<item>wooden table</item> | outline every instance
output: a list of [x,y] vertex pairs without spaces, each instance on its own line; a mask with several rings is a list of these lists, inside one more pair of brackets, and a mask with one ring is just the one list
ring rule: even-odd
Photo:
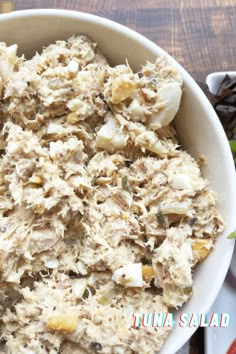
[[[213,71],[230,70],[236,70],[236,42],[235,38],[236,26],[236,0],[86,0],[10,0],[16,10],[39,8],[53,8],[68,9],[93,13],[114,20],[127,26],[139,32],[159,45],[168,52],[187,69],[194,78],[199,81],[203,81],[208,73]],[[0,0],[0,9],[4,9],[3,3],[10,1]]]
[[[54,8],[74,10],[91,13],[111,19],[127,26],[142,34],[160,46],[172,55],[176,60],[180,62],[195,79],[199,81],[204,81],[207,74],[214,71],[236,70],[236,42],[235,38],[236,26],[236,0],[86,0],[16,0],[8,1],[0,0],[0,12],[5,12],[10,8],[17,10],[43,8]],[[203,354],[202,339],[202,330],[198,330],[191,340],[191,354]],[[188,351],[184,350],[180,353],[187,353]]]

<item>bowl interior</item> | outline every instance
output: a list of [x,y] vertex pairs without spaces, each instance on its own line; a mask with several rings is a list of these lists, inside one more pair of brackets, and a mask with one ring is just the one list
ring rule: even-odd
[[[219,208],[225,218],[227,225],[224,235],[220,236],[215,249],[203,264],[194,271],[194,294],[191,300],[175,314],[176,325],[174,331],[168,338],[161,352],[163,354],[171,354],[176,352],[188,339],[197,328],[181,328],[178,324],[179,313],[207,313],[217,294],[222,284],[229,265],[233,249],[234,241],[225,239],[227,235],[235,229],[236,224],[234,214],[236,207],[236,194],[234,165],[225,135],[216,115],[210,105],[207,99],[194,81],[180,65],[172,59],[184,78],[184,92],[180,110],[174,122],[179,135],[180,142],[187,151],[197,158],[202,154],[206,156],[208,164],[203,173],[209,179],[211,188],[217,193]],[[75,12],[56,10],[32,10],[13,13],[9,15],[2,15],[0,19],[0,41],[5,41],[9,45],[17,42],[20,54],[24,53],[29,59],[36,51],[40,51],[42,47],[58,39],[65,39],[74,34],[86,34],[99,45],[111,64],[123,63],[127,58],[131,67],[135,70],[139,69],[141,64],[145,64],[147,60],[154,61],[156,56],[165,52],[153,43],[140,35],[122,26],[96,16]]]

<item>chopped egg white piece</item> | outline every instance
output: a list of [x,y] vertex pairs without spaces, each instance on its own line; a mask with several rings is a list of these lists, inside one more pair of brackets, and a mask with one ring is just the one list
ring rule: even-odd
[[80,109],[82,104],[81,100],[77,98],[75,98],[71,99],[67,104],[67,107],[73,112],[75,112]]
[[97,133],[96,143],[96,147],[105,149],[106,150],[111,151],[115,148],[116,149],[120,149],[125,147],[127,143],[129,136],[128,134],[125,134],[120,131],[120,128],[116,122],[113,118],[109,118],[108,122],[100,128],[100,129]]
[[143,110],[140,104],[137,99],[133,99],[129,106],[130,111],[133,115],[134,122],[135,121],[142,121],[143,119]]
[[170,183],[172,187],[179,190],[190,189],[192,188],[192,185],[190,177],[186,174],[180,173],[175,175],[174,175],[171,182]]
[[113,280],[117,283],[122,285],[126,287],[142,287],[143,285],[142,272],[142,263],[133,263],[124,266],[118,269],[113,273],[112,280]]
[[162,214],[172,214],[187,215],[191,216],[191,209],[190,211],[191,206],[189,202],[172,202],[174,203],[170,203],[161,206],[161,210]]
[[76,264],[77,268],[79,273],[83,275],[86,275],[88,272],[85,265],[80,261],[79,260]]
[[12,45],[6,48],[6,51],[9,59],[15,61],[18,47],[15,43],[14,45]]
[[52,259],[50,260],[49,260],[45,262],[45,266],[50,269],[57,269],[59,266],[59,261],[56,259]]
[[48,136],[49,135],[58,134],[64,131],[64,129],[61,125],[54,123],[49,123],[47,131]]
[[78,62],[77,62],[74,60],[73,60],[69,62],[68,67],[67,67],[69,72],[73,74],[76,74],[78,72],[79,66]]
[[173,120],[175,116],[178,111],[181,99],[182,91],[181,86],[176,82],[172,82],[164,85],[158,90],[158,99],[160,103],[163,102],[164,106],[164,108],[156,113],[153,113],[150,118],[149,123],[150,128],[154,129],[162,127],[167,125]]
[[76,297],[77,298],[82,298],[83,295],[86,289],[88,283],[88,279],[86,278],[80,278],[82,279],[77,279],[73,285],[72,287],[72,291],[73,293]]

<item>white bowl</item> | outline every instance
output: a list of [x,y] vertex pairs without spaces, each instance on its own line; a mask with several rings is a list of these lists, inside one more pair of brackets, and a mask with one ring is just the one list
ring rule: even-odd
[[[227,227],[223,235],[219,237],[215,249],[206,260],[194,271],[194,294],[190,301],[175,314],[176,326],[174,330],[167,340],[160,354],[173,354],[185,343],[197,328],[182,328],[178,326],[178,317],[180,313],[207,313],[221,287],[231,260],[234,244],[234,240],[227,240],[227,235],[236,229],[236,220],[235,216],[236,204],[236,191],[235,168],[227,140],[221,125],[213,109],[205,96],[194,80],[173,58],[173,62],[179,70],[184,80],[184,93],[181,108],[175,121],[180,141],[185,149],[195,157],[204,154],[207,158],[208,164],[204,171],[204,175],[209,179],[211,188],[217,193],[219,209],[225,218]],[[33,55],[36,50],[40,51],[42,46],[50,43],[57,39],[65,39],[74,34],[86,34],[101,47],[111,64],[123,63],[127,57],[131,67],[136,70],[148,60],[153,62],[157,56],[164,53],[162,49],[144,37],[125,27],[108,20],[88,14],[61,10],[28,10],[0,16],[0,40],[5,42],[9,45],[15,43],[19,44],[19,52],[24,53],[29,57]]]

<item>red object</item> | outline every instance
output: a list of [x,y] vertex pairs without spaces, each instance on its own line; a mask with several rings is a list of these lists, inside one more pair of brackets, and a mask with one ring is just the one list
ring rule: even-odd
[[236,338],[232,343],[226,354],[236,354]]

